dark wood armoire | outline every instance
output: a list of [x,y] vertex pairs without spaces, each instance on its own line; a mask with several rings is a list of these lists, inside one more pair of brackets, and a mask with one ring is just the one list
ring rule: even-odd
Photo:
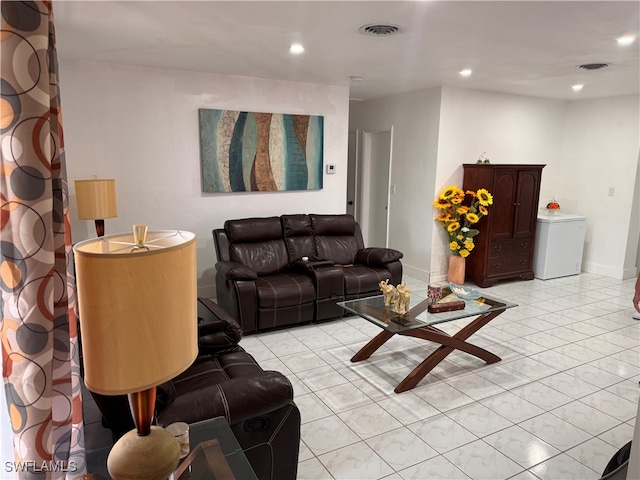
[[533,279],[533,256],[542,169],[546,165],[512,164],[463,164],[464,176],[463,187],[464,191],[485,188],[493,195],[493,204],[490,208],[489,215],[483,218],[478,224],[479,233],[475,238],[476,247],[466,261],[466,279],[482,287],[490,287],[500,280],[517,278],[524,279]]

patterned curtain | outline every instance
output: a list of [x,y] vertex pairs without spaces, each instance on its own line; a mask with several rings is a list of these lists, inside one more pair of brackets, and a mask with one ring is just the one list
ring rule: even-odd
[[0,123],[2,162],[0,174],[1,194],[1,248],[0,287],[2,291],[2,308],[1,333],[3,374],[10,422],[14,435],[14,464],[0,466],[0,479],[16,475],[20,478],[76,478],[85,472],[81,387],[79,374],[75,286],[73,268],[63,133],[59,94],[58,71],[52,3],[47,1],[1,1],[1,49],[2,53]]

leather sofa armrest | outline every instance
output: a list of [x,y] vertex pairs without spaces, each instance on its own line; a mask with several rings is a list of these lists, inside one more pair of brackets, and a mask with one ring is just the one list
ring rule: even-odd
[[356,254],[355,262],[360,264],[371,265],[377,265],[382,266],[400,260],[403,256],[403,252],[388,248],[380,248],[373,247],[369,248],[360,249]]
[[211,300],[199,296],[198,301],[198,343],[201,354],[214,354],[228,350],[237,347],[238,342],[242,339],[243,333],[241,328],[235,320],[222,308]]
[[238,280],[254,280],[258,278],[257,273],[244,265],[240,263],[231,261],[224,261],[216,263],[216,269],[223,274],[225,278],[229,279]]
[[283,374],[273,371],[266,371],[252,376],[245,376],[233,378],[217,384],[213,384],[196,392],[192,392],[188,395],[178,396],[164,409],[157,412],[158,423],[163,426],[178,421],[193,423],[202,419],[223,416],[230,425],[241,423],[257,416],[265,415],[286,405],[293,401],[293,389],[290,382]]

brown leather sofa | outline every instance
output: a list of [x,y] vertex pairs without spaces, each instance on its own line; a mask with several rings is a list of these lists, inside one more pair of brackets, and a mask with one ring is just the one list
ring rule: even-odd
[[402,281],[401,251],[385,248],[364,248],[360,227],[351,215],[337,215],[299,214],[276,217],[252,218],[225,221],[224,228],[212,231],[218,260],[216,267],[217,302],[237,320],[245,334],[276,327],[318,320],[324,320],[343,316],[343,310],[335,302],[379,294],[379,282],[387,279],[394,285]]
[[[249,353],[237,345],[242,337],[242,329],[223,309],[209,300],[200,298],[198,302],[199,330],[199,356],[192,366],[176,378],[157,387],[156,423],[162,427],[178,421],[192,423],[216,417],[225,417],[257,476],[261,480],[292,480],[296,479],[300,438],[300,413],[293,399],[293,390],[290,382],[283,374],[273,371],[264,371]],[[106,396],[91,392],[103,416],[103,424],[111,429],[115,441],[134,427],[126,395]]]

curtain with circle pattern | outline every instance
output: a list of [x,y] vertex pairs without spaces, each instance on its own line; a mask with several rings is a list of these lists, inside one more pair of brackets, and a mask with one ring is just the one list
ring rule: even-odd
[[13,431],[14,463],[0,466],[0,478],[76,478],[85,472],[81,387],[79,370],[75,287],[72,256],[67,184],[52,1],[1,1],[1,50],[0,143],[2,162],[0,174],[1,194],[1,250],[0,283],[2,294],[2,314],[0,334],[4,383],[10,423]]

